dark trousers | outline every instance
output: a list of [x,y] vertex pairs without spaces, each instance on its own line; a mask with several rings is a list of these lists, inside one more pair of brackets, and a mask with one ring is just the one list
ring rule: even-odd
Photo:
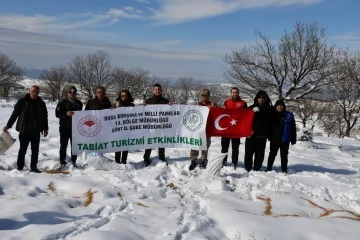
[[[232,163],[235,165],[233,166],[237,166],[238,161],[239,149],[240,142],[240,138],[226,138],[222,137],[221,140],[221,153],[227,153],[229,148],[230,142],[231,140],[232,150]],[[223,160],[223,164],[225,165],[227,161],[227,155],[226,155]]]
[[287,172],[288,159],[289,143],[276,143],[273,141],[271,141],[270,144],[270,151],[268,159],[267,167],[267,171],[271,171],[278,151],[280,148],[281,166],[282,172]]
[[[159,158],[159,159],[164,161],[165,159],[165,148],[158,148]],[[146,160],[149,160],[150,158],[151,153],[152,149],[146,149],[143,157],[145,161]]]
[[[246,138],[245,147],[245,155],[244,160],[245,168],[248,172],[253,169],[254,171],[258,171],[261,169],[264,159],[266,143],[267,139],[264,137],[259,138],[255,137],[250,137],[252,138]],[[255,155],[254,162],[253,161],[253,155]]]
[[[72,142],[72,131],[67,129],[60,128],[59,130],[60,134],[60,152],[59,150],[60,158],[60,163],[62,164],[66,163],[66,152],[68,144],[69,139],[71,144]],[[74,163],[76,163],[77,157],[77,155],[71,155],[71,161]]]
[[128,151],[123,151],[121,152],[115,152],[115,161],[118,163],[120,163],[120,159],[121,159],[121,163],[126,164],[127,161]]
[[20,148],[18,154],[17,163],[18,169],[23,169],[23,168],[25,164],[25,154],[26,154],[29,143],[31,143],[31,159],[30,168],[33,169],[37,169],[38,157],[39,152],[40,136],[40,131],[26,131],[24,132],[19,134],[20,146]]

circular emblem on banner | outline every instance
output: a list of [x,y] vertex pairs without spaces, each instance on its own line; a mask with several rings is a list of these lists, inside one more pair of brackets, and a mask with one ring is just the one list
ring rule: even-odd
[[184,126],[189,130],[191,131],[195,131],[199,129],[202,126],[203,122],[203,117],[199,110],[190,110],[184,114],[183,121]]
[[86,137],[93,137],[99,134],[101,130],[101,123],[99,119],[94,116],[87,116],[80,119],[77,125],[78,130],[80,134]]

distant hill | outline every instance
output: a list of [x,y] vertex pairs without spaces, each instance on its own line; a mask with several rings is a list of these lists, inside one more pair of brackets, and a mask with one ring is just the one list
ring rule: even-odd
[[29,78],[38,79],[41,73],[44,69],[34,68],[22,68],[23,72],[23,75]]

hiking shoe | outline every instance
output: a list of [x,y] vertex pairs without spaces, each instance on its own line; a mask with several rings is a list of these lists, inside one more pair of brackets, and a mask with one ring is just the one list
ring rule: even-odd
[[149,159],[144,159],[144,166],[147,167],[150,165],[151,165],[151,160]]
[[200,169],[206,169],[208,162],[207,158],[206,160],[205,158],[204,161],[203,159],[199,165]]
[[191,163],[189,167],[189,171],[191,171],[195,169],[197,165],[197,164],[196,160],[191,160]]
[[29,171],[31,172],[38,173],[42,173],[41,172],[39,169],[35,168],[34,168]]

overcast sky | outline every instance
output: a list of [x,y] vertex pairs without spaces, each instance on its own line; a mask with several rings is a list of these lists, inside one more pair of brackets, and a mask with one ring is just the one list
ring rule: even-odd
[[311,23],[315,21],[321,26],[326,28],[329,43],[333,43],[340,47],[347,47],[355,50],[360,49],[360,13],[360,1],[356,0],[120,0],[38,0],[34,1],[22,0],[2,0],[0,10],[0,51],[7,54],[22,67],[45,68],[67,63],[76,55],[84,55],[102,49],[110,53],[113,65],[128,69],[140,67],[164,78],[191,77],[195,79],[224,82],[223,74],[226,66],[223,60],[226,53],[253,43],[257,38],[254,32],[261,32],[275,41],[286,31],[292,31],[296,22]]

